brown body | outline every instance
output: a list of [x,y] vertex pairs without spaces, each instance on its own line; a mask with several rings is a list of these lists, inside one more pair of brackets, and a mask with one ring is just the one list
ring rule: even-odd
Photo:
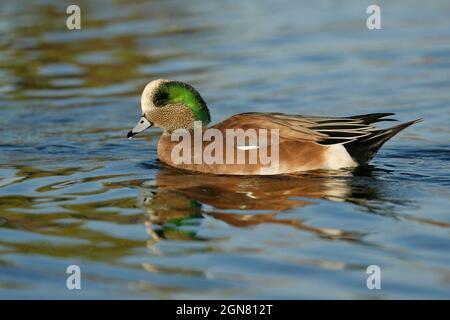
[[[267,116],[263,114],[241,114],[232,117],[211,127],[211,128],[221,130],[223,139],[223,157],[221,163],[207,164],[203,163],[199,164],[194,163],[195,154],[192,152],[191,162],[187,163],[175,164],[172,155],[172,150],[180,141],[171,141],[171,135],[167,133],[162,135],[158,144],[158,156],[159,160],[173,167],[185,170],[214,174],[237,175],[270,175],[284,173],[292,173],[301,171],[314,170],[324,168],[329,147],[318,144],[310,139],[305,138],[301,140],[284,126],[266,124]],[[257,150],[241,150],[236,147],[236,142],[233,146],[235,163],[226,163],[226,145],[230,143],[226,139],[226,129],[241,129],[245,130],[250,129],[279,129],[278,160],[278,164],[261,164],[259,160],[254,164],[250,163],[249,158],[251,152],[266,152],[270,157],[271,153],[271,146],[269,143],[266,150],[263,146]],[[246,163],[237,164],[238,154],[243,154]],[[206,141],[202,141],[202,150],[212,142]],[[194,134],[191,134],[191,145],[194,146]]]
[[[172,149],[180,142],[176,141],[171,141],[171,135],[162,135],[158,144],[158,156],[159,160],[173,167],[185,170],[214,174],[237,175],[265,175],[285,173],[292,173],[301,171],[314,170],[323,168],[324,159],[326,154],[327,147],[311,142],[281,140],[279,146],[279,165],[275,167],[258,163],[254,164],[249,163],[241,164],[228,164],[223,161],[223,164],[217,163],[211,165],[205,164],[195,164],[193,160],[194,156],[193,154],[191,163],[174,164],[171,157]],[[251,151],[235,149],[236,158],[239,153],[244,153],[247,160]],[[205,148],[209,142],[203,142],[203,148]]]

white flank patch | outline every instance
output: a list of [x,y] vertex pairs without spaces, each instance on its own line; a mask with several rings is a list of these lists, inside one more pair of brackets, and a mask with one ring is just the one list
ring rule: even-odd
[[237,149],[241,150],[245,150],[243,151],[248,150],[257,149],[260,147],[258,146],[237,146]]
[[358,165],[352,158],[347,151],[344,146],[339,144],[329,146],[325,158],[325,163],[326,169],[336,170],[343,168],[355,167]]

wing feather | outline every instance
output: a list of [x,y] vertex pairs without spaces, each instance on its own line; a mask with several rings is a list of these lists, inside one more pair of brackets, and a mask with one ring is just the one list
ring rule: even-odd
[[361,115],[349,117],[332,117],[310,116],[295,115],[279,113],[244,113],[233,116],[213,127],[223,130],[228,129],[279,129],[280,139],[291,140],[310,141],[325,145],[336,144],[345,144],[370,135],[379,129],[372,125],[372,123],[383,121],[396,121],[393,119],[385,119],[385,117],[393,115],[392,113],[378,113]]

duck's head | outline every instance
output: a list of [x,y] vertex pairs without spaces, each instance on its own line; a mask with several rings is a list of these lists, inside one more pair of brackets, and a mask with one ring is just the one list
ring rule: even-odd
[[194,128],[194,121],[202,121],[204,127],[210,122],[210,114],[205,102],[200,95],[191,85],[178,81],[158,79],[147,84],[142,94],[141,103],[142,115],[137,124],[126,136],[130,138],[152,126],[158,127],[163,129],[165,134],[177,129],[186,129],[190,130]]

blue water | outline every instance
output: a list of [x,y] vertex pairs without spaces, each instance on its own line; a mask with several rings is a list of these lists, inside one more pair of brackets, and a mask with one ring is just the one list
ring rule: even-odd
[[[66,4],[56,1],[0,1],[0,298],[70,299],[111,298],[159,299],[164,298],[259,298],[277,299],[322,298],[331,299],[450,298],[450,129],[450,1],[380,1],[382,30],[366,29],[366,8],[372,1],[198,1],[81,1],[82,30],[68,31],[65,25]],[[385,145],[369,167],[354,171],[308,173],[293,177],[216,177],[187,174],[166,167],[157,161],[156,146],[160,132],[156,128],[131,142],[124,137],[140,116],[140,93],[147,82],[158,77],[186,81],[198,89],[209,106],[214,123],[240,112],[265,111],[340,116],[374,112],[395,112],[401,122],[422,117],[426,120],[406,130]],[[81,290],[66,289],[66,268],[74,263],[81,268]],[[368,265],[378,265],[381,270],[381,290],[369,290],[366,285]]]

